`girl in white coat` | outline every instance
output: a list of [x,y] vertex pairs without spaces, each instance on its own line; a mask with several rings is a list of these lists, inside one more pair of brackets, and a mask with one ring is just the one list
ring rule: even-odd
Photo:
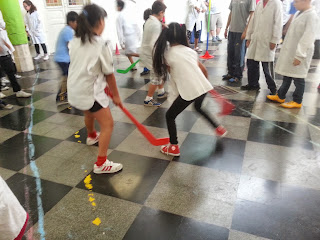
[[247,55],[248,79],[248,85],[240,87],[243,90],[259,90],[260,88],[259,84],[260,70],[260,62],[261,62],[268,87],[272,95],[276,94],[277,91],[274,79],[274,73],[273,64],[275,56],[276,45],[279,43],[282,36],[282,6],[280,0],[263,0],[258,3],[254,14],[249,24],[246,37],[248,50]]
[[[125,8],[125,3],[121,0],[117,0],[117,10],[120,12],[116,22],[117,32],[118,37],[120,45],[122,49],[125,49],[125,53],[129,60],[132,65],[134,63],[133,58],[134,57],[139,57],[138,50],[139,39],[140,35],[140,31],[133,14],[131,13],[132,9]],[[138,68],[134,68],[130,71],[136,71],[137,69]]]
[[47,48],[45,43],[45,39],[43,30],[39,15],[35,6],[31,1],[27,0],[25,0],[24,2],[23,0],[23,5],[27,13],[25,17],[26,30],[32,41],[35,47],[37,55],[34,59],[38,61],[41,57],[40,52],[40,47],[39,45],[40,43],[44,52],[44,60],[48,60],[49,56],[47,52]]
[[206,12],[206,7],[205,3],[201,0],[188,0],[189,10],[187,17],[186,24],[187,34],[189,42],[191,38],[192,31],[195,30],[195,42],[194,47],[195,51],[200,52],[202,51],[198,46],[199,39],[201,27],[201,22],[200,15],[201,11],[202,13]]
[[[280,53],[275,70],[278,74],[283,75],[283,82],[279,90],[277,95],[268,95],[267,98],[273,101],[281,103],[281,106],[287,108],[301,108],[305,85],[305,82],[311,62],[313,54],[316,29],[318,22],[317,14],[311,5],[311,0],[300,0],[295,2],[295,7],[298,11],[295,15],[289,28]],[[286,95],[293,79],[296,88],[293,94],[293,101],[285,103]]]
[[[166,118],[170,139],[170,145],[161,147],[161,152],[168,155],[175,156],[179,156],[180,152],[178,144],[176,124],[175,125],[175,120],[178,115],[191,104],[194,103],[195,110],[205,118],[212,126],[214,128],[217,135],[223,136],[227,133],[225,128],[219,124],[204,111],[201,108],[204,99],[208,91],[214,89],[208,79],[207,69],[198,61],[198,57],[196,52],[189,48],[186,36],[186,30],[185,25],[181,25],[177,23],[171,23],[168,27],[164,29],[155,44],[153,60],[153,67],[156,74],[160,76],[166,76],[170,71],[170,77],[171,87],[176,98],[166,113]],[[167,52],[167,43],[170,42],[170,47]]]

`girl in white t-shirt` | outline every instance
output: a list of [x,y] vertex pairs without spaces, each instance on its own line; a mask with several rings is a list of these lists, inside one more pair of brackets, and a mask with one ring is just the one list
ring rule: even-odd
[[[153,67],[157,76],[166,76],[169,71],[171,78],[171,88],[177,97],[168,110],[166,114],[166,118],[170,139],[170,145],[161,147],[161,152],[173,156],[179,156],[180,152],[177,139],[177,133],[175,121],[176,117],[186,108],[192,103],[195,102],[194,106],[197,112],[203,116],[216,130],[216,134],[219,136],[224,136],[227,132],[225,128],[208,116],[208,114],[201,109],[202,103],[208,91],[214,89],[208,79],[207,69],[198,61],[198,57],[196,52],[189,48],[186,36],[186,27],[177,23],[171,23],[168,27],[163,30],[155,45],[153,60]],[[170,46],[169,50],[167,50],[167,42],[169,42]]]
[[[112,173],[117,172],[123,168],[122,164],[110,162],[107,158],[107,152],[113,128],[113,120],[109,106],[109,100],[103,89],[108,85],[113,95],[113,101],[115,105],[122,105],[113,72],[113,61],[111,51],[101,36],[105,26],[104,19],[107,15],[106,11],[97,5],[93,4],[85,6],[78,18],[78,25],[76,31],[75,38],[71,40],[69,45],[70,59],[70,64],[67,87],[68,89],[68,102],[74,107],[83,111],[85,116],[85,124],[88,132],[87,145],[93,145],[99,141],[99,152],[97,161],[94,165],[94,173],[98,174],[107,173]],[[94,126],[95,118],[100,125],[101,133],[97,133]]]

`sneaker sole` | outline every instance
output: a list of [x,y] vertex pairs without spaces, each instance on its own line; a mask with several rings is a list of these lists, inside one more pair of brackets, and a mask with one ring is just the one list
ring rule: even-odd
[[123,169],[123,165],[119,170],[113,171],[97,171],[93,170],[94,173],[98,175],[103,174],[109,174],[116,173],[122,170]]
[[144,106],[151,107],[160,107],[162,105],[154,105],[144,104]]
[[160,96],[156,97],[159,99],[167,98],[167,95],[165,95],[163,96],[158,97]]
[[56,102],[57,106],[65,105],[66,104],[70,104],[67,102]]
[[178,154],[169,153],[165,152],[162,150],[160,150],[160,152],[166,155],[175,156],[180,156],[180,153]]

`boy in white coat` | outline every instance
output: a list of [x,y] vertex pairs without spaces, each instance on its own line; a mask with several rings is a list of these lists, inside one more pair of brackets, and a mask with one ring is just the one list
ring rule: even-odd
[[[283,82],[279,90],[277,95],[268,95],[267,99],[277,102],[282,103],[281,106],[285,108],[301,108],[305,85],[305,79],[307,76],[313,54],[316,29],[318,22],[317,14],[311,5],[311,0],[295,0],[295,7],[298,11],[295,15],[289,28],[281,50],[275,71],[279,74],[283,75]],[[293,94],[293,101],[285,103],[286,95],[293,79],[296,88]]]
[[240,87],[243,90],[259,90],[260,88],[259,84],[260,70],[260,62],[261,62],[268,87],[272,95],[276,94],[276,85],[274,79],[274,75],[273,62],[274,64],[276,45],[279,43],[282,36],[282,6],[280,0],[263,0],[258,3],[254,15],[249,24],[246,37],[246,44],[248,48],[247,56],[248,78],[248,85]]

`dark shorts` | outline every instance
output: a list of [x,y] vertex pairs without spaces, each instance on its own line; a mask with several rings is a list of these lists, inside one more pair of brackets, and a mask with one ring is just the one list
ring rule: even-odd
[[90,109],[88,110],[93,113],[97,112],[103,108],[97,101],[95,101],[93,107]]
[[70,63],[62,62],[55,62],[58,64],[62,71],[63,75],[64,76],[68,76],[68,72]]

